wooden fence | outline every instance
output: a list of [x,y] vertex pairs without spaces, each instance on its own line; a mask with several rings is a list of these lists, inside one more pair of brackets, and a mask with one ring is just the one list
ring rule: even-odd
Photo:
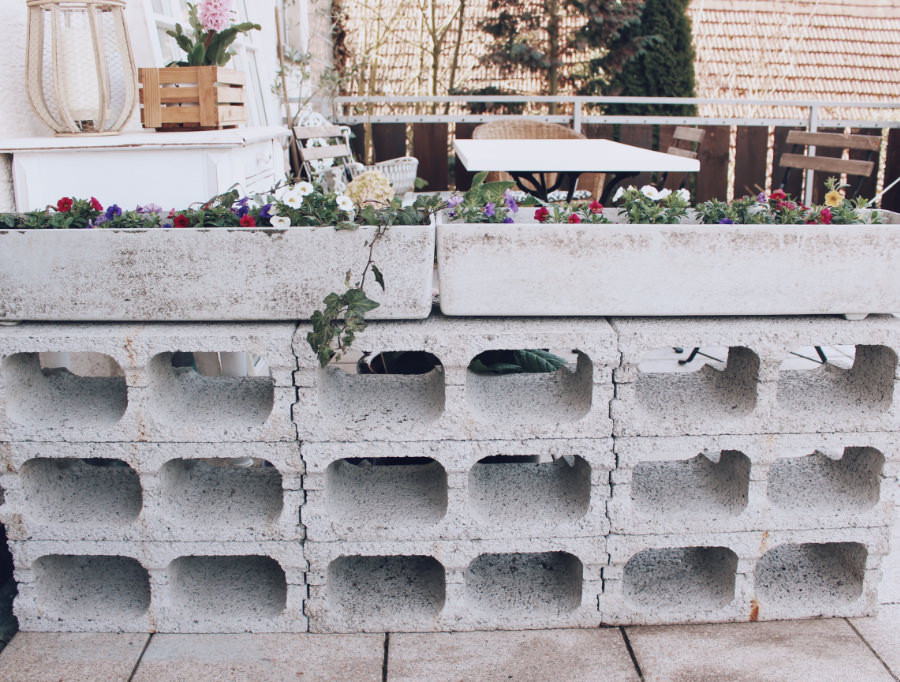
[[[445,190],[452,186],[463,191],[469,187],[472,175],[453,157],[449,123],[372,123],[375,161],[403,156],[408,151],[419,159],[418,175],[428,182],[426,191]],[[702,126],[707,132],[699,151],[701,169],[692,182],[695,200],[725,199],[728,193],[728,178],[730,126]],[[734,179],[734,197],[757,192],[765,185],[769,131],[767,126],[742,125],[737,127]],[[582,130],[588,137],[613,139],[639,147],[665,150],[669,146],[675,126],[637,124],[608,125],[586,124]],[[892,128],[889,133],[885,162],[885,181],[890,184],[900,173],[900,128]],[[788,131],[801,128],[776,127],[774,135],[774,167],[772,171],[773,187],[781,185],[784,170],[777,165],[782,153],[792,151],[786,141]],[[882,198],[882,208],[900,212],[900,186],[896,186]],[[797,197],[801,196],[802,171],[790,172],[784,190]],[[455,138],[470,139],[477,123],[455,123]],[[877,178],[874,172],[861,186],[859,194],[869,198],[875,195]],[[815,176],[814,202],[820,202],[824,191],[824,181],[829,174],[816,172]],[[363,124],[352,126],[355,132],[354,153],[362,159]],[[678,186],[683,176],[670,174],[666,186]],[[855,129],[854,133],[882,135],[881,129]],[[649,174],[642,174],[631,182],[637,185],[644,184],[650,180]],[[866,152],[850,150],[850,158],[865,158]],[[838,129],[820,126],[817,132],[843,132],[843,128]],[[827,156],[831,150],[819,149],[817,156]],[[832,154],[839,155],[841,150],[834,150]],[[659,143],[653,143],[655,135]]]

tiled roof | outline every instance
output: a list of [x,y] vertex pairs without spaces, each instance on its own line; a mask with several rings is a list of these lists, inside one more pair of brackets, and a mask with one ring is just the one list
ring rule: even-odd
[[[900,101],[900,2],[893,0],[787,0],[779,2],[764,0],[693,0],[689,8],[693,29],[698,97],[745,97],[759,99]],[[837,113],[842,117],[866,117],[873,112],[844,110]],[[779,109],[776,115],[793,115],[797,113]]]

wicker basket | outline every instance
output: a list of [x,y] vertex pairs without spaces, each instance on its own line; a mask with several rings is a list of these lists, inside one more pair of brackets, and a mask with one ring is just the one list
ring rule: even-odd
[[414,191],[416,175],[419,163],[417,158],[406,156],[375,163],[369,166],[364,166],[360,164],[354,164],[350,169],[351,176],[355,177],[365,171],[376,170],[388,177],[392,184],[396,195],[402,196],[407,192]]
[[246,76],[240,71],[214,66],[190,66],[186,67],[139,68],[140,94],[142,121],[144,128],[190,130],[211,130],[235,127],[248,121],[245,92]]

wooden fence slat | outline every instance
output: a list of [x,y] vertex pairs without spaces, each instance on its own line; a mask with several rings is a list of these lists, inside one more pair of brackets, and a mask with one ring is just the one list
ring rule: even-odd
[[737,131],[734,193],[735,197],[758,194],[765,186],[766,172],[766,158],[768,138],[768,128],[763,126],[739,126]]
[[[825,181],[830,177],[839,177],[839,174],[845,172],[865,172],[865,169],[850,162],[851,166],[847,167],[843,164],[838,162],[833,162],[832,170],[815,171],[813,181],[813,191],[812,200],[813,204],[820,204],[824,202],[824,196],[826,192]],[[816,157],[831,158],[840,158],[844,149],[818,146],[815,153]],[[831,133],[837,135],[842,135],[844,129],[833,129],[821,128],[816,132],[821,133]],[[850,178],[851,181],[859,178]],[[803,154],[802,149],[799,153]]]
[[799,198],[801,193],[803,171],[793,170],[787,173],[787,169],[781,167],[778,162],[783,154],[791,152],[793,145],[789,145],[786,140],[789,132],[796,129],[781,127],[775,127],[772,180],[772,188],[777,189],[784,183],[783,189],[786,193]]
[[[885,188],[897,178],[900,177],[900,128],[894,128],[889,131],[885,168]],[[900,213],[900,183],[897,184],[882,196],[882,208]]]
[[727,193],[727,178],[730,130],[728,126],[706,126],[703,130],[707,131],[699,152],[700,170],[697,174],[697,184],[694,199],[699,202],[715,199],[725,200]]
[[359,162],[364,163],[366,159],[365,150],[365,125],[361,123],[349,126],[351,132],[350,145],[354,158]]
[[[457,190],[462,192],[466,191],[471,187],[471,183],[474,173],[468,172],[457,156],[454,162],[454,176],[455,186]],[[473,131],[480,124],[474,123],[457,123],[455,126],[455,139],[471,139]]]
[[[876,169],[872,172],[870,176],[862,179],[862,183],[859,183],[860,178],[856,177],[848,178],[852,191],[859,185],[859,190],[858,195],[869,199],[874,198],[876,191],[878,173],[876,164]],[[881,129],[853,129],[852,133],[878,137],[879,146],[871,155],[870,159],[877,164],[880,159],[880,140],[882,132]],[[849,152],[849,158],[853,160],[866,160],[869,152],[861,150],[851,150]]]
[[448,167],[448,124],[444,123],[432,124],[426,123],[418,124],[413,124],[413,154],[419,161],[417,175],[429,182],[424,189],[428,192],[436,192],[448,189],[449,172]]
[[[642,125],[640,126],[621,126],[620,139],[622,143],[646,149],[653,149],[653,125]],[[633,185],[640,187],[651,182],[651,173],[640,173],[635,177],[624,182],[623,186]]]
[[392,123],[382,124],[372,124],[372,131],[375,162],[406,156],[406,123]]

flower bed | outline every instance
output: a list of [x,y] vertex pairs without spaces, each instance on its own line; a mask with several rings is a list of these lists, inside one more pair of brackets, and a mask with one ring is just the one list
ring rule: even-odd
[[[571,222],[538,222],[532,210],[522,208],[499,219],[513,218],[513,223],[451,222],[445,215],[437,225],[437,248],[441,311],[449,315],[498,316],[621,316],[863,314],[900,312],[900,285],[893,256],[900,247],[900,215],[875,211],[887,224],[836,224],[845,206],[828,208],[827,217],[813,224],[732,224],[730,217],[717,218],[716,206],[705,205],[690,213],[685,202],[658,203],[657,195],[642,208],[626,203],[622,210],[604,209],[602,214],[611,224],[587,224],[581,219]],[[773,215],[790,219],[799,213],[777,194],[764,200]],[[806,219],[822,215],[823,208],[806,209]],[[714,224],[699,224],[699,218],[722,220]],[[773,218],[760,212],[751,214],[760,220]],[[568,221],[564,212],[555,219]],[[645,219],[645,224],[625,223]]]

